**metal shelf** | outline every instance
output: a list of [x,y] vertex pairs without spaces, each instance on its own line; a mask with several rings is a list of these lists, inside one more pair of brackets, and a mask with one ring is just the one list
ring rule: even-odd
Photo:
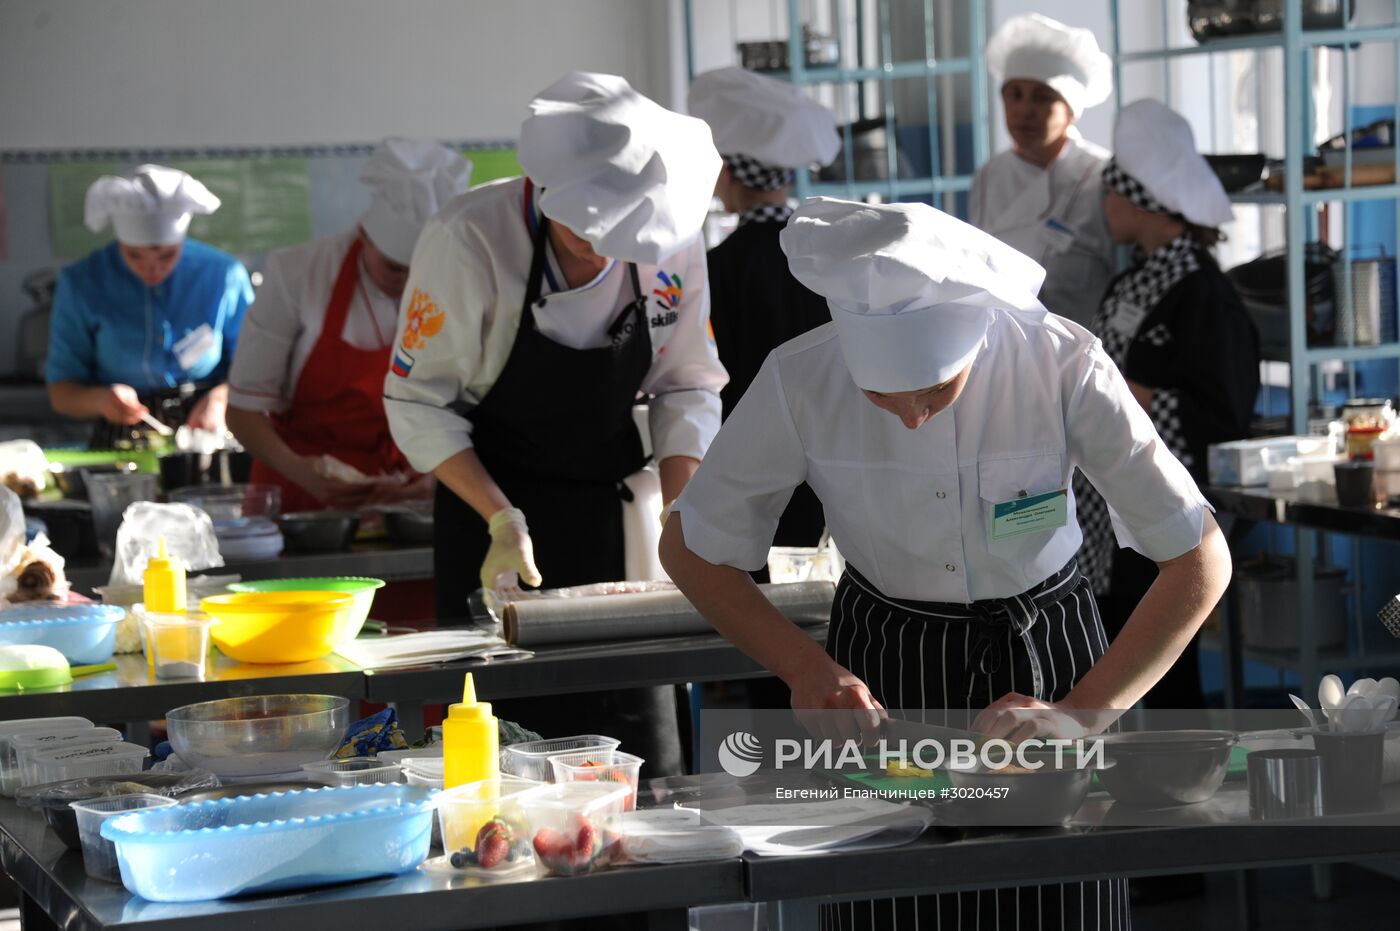
[[1286,196],[1280,192],[1264,190],[1262,191],[1240,192],[1230,194],[1231,203],[1240,204],[1286,206]]
[[[1217,39],[1196,45],[1123,53],[1117,58],[1121,63],[1152,62],[1175,58],[1235,51],[1258,51],[1284,47],[1284,32],[1276,32]],[[1301,35],[1301,45],[1305,47],[1336,46],[1371,42],[1394,41],[1400,38],[1400,24],[1383,26],[1305,31]]]
[[[1400,668],[1400,651],[1384,651],[1362,654],[1353,654],[1345,648],[1319,650],[1317,659],[1322,668],[1333,671],[1380,668]],[[1277,651],[1246,647],[1242,650],[1244,658],[1248,661],[1277,669],[1296,672],[1301,664],[1296,651]],[[1215,652],[1221,652],[1223,648],[1220,635],[1216,630],[1201,633],[1200,647]]]
[[1302,200],[1305,205],[1311,205],[1330,202],[1359,202],[1400,198],[1400,184],[1392,184],[1307,190],[1303,192]]
[[788,72],[774,72],[774,76],[786,79],[798,84],[837,83],[872,80],[919,79],[939,75],[969,73],[973,64],[971,58],[955,58],[928,62],[920,61],[899,62],[876,68],[845,69],[834,67],[820,67]]
[[1304,353],[1305,360],[1310,363],[1333,361],[1349,362],[1382,359],[1394,359],[1400,356],[1400,344],[1388,343],[1379,345],[1361,346],[1346,346],[1318,347],[1307,349]]
[[934,195],[963,192],[971,189],[972,176],[949,176],[934,178],[905,178],[892,181],[887,179],[825,182],[813,181],[806,186],[807,193],[812,196],[859,197],[874,194],[887,194],[893,196],[930,193]]

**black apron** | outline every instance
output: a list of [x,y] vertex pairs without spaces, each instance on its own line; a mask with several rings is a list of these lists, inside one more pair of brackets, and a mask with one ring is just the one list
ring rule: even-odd
[[[1061,700],[1108,647],[1091,588],[1073,562],[1023,595],[960,605],[887,598],[850,565],[836,590],[826,652],[862,680],[884,708],[921,712],[925,723],[949,724],[947,712],[980,709],[1011,690],[1049,701]],[[993,931],[1081,929],[1124,931],[1130,927],[1126,880],[1105,880],[833,904],[822,907],[823,929],[971,929]]]
[[[173,388],[149,390],[140,394],[139,399],[148,409],[153,418],[175,430],[184,424],[196,403],[208,393],[210,387],[197,387],[189,382]],[[93,450],[138,449],[147,447],[154,429],[144,422],[128,425],[115,424],[100,419],[94,424],[88,447]]]
[[[537,565],[549,588],[622,580],[625,574],[622,501],[629,493],[622,480],[641,469],[647,460],[631,411],[653,358],[645,303],[635,264],[627,264],[634,297],[609,328],[610,346],[573,350],[538,332],[534,307],[548,303],[541,293],[549,221],[542,216],[535,236],[531,267],[517,335],[503,371],[470,415],[475,453],[508,498],[527,517]],[[684,771],[673,690],[670,686],[498,702],[495,713],[551,738],[598,731],[622,740],[622,748],[645,758],[644,777],[679,775]],[[468,596],[480,586],[477,572],[491,546],[487,525],[473,509],[440,483],[435,496],[434,561],[438,622],[448,624],[469,619]]]

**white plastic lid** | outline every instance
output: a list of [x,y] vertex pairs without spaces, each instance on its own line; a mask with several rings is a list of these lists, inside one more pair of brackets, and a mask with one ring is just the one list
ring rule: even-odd
[[34,754],[32,758],[35,764],[68,763],[101,757],[108,758],[117,758],[134,757],[144,758],[150,755],[149,749],[141,745],[124,742],[113,742],[97,744],[86,744],[76,747],[59,748],[40,751]]
[[61,728],[94,727],[93,722],[85,718],[79,717],[51,717],[45,718],[16,719],[12,720],[0,721],[0,740],[13,734],[40,728]]
[[114,728],[104,727],[88,727],[86,728],[70,728],[62,730],[40,730],[19,733],[12,736],[10,742],[17,754],[21,751],[47,745],[70,744],[74,741],[81,739],[83,743],[98,743],[122,740],[122,733]]

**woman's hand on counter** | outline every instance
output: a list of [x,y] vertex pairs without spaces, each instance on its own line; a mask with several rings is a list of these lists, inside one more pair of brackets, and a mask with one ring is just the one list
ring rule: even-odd
[[824,662],[810,664],[800,672],[785,679],[792,692],[792,707],[799,720],[810,733],[821,738],[838,741],[857,740],[864,744],[873,743],[879,736],[880,723],[885,716],[883,706],[874,699],[865,683],[844,667],[822,654]]
[[979,712],[971,727],[973,732],[1014,742],[1036,737],[1074,739],[1085,736],[1089,731],[1078,715],[1061,705],[1011,691]]
[[128,425],[140,422],[143,416],[148,415],[148,409],[139,399],[137,392],[133,387],[123,384],[115,384],[108,386],[100,386],[94,389],[99,412],[103,419],[115,424]]
[[284,474],[322,503],[332,508],[354,510],[365,505],[373,491],[373,485],[346,482],[323,476],[315,466],[319,457],[297,457]]
[[199,429],[221,435],[227,430],[228,388],[226,383],[212,389],[194,404],[186,421],[187,425],[193,429]]
[[429,473],[402,484],[382,483],[370,486],[373,490],[364,504],[368,505],[388,504],[418,500],[431,500],[434,495],[437,483],[435,476]]

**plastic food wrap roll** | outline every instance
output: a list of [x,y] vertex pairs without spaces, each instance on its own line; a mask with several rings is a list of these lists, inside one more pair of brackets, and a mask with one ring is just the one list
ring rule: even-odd
[[[535,598],[506,603],[502,613],[505,639],[512,645],[530,649],[549,644],[697,635],[709,633],[714,630],[678,590],[561,598]],[[828,623],[835,589],[834,583],[827,581],[760,585],[761,590],[783,615],[802,627]]]

